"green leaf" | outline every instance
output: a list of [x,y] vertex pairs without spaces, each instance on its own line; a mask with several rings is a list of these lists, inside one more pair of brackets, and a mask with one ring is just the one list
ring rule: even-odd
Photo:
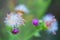
[[36,37],[40,37],[41,36],[39,32],[37,32],[33,35]]
[[[34,34],[36,33],[36,36],[40,35],[38,33],[39,31],[44,30],[46,29],[46,27],[44,23],[42,23],[37,26],[35,26],[32,24],[32,19],[33,19],[33,17],[35,18],[38,18],[39,19],[42,18],[47,10],[47,9],[51,2],[51,0],[49,0],[45,2],[45,1],[42,0],[33,0],[33,1],[32,0],[30,1],[30,0],[18,0],[20,4],[26,4],[26,5],[29,8],[31,14],[28,15],[28,16],[32,15],[33,17],[31,17],[31,18],[29,17],[30,20],[26,19],[26,21],[28,21],[28,22],[25,22],[25,25],[21,27],[18,27],[20,32],[17,34],[14,35],[14,34],[11,33],[11,30],[12,28],[9,27],[8,26],[5,27],[7,28],[7,31],[10,31],[8,32],[9,33],[9,40],[29,40],[31,37],[34,36]],[[30,4],[30,3],[32,3]],[[32,2],[31,1],[32,1]],[[11,6],[12,7],[12,6]],[[9,8],[10,8],[10,7]],[[32,14],[33,14],[33,15]]]

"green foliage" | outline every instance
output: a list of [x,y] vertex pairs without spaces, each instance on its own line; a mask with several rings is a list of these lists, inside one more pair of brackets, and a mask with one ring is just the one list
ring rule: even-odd
[[[28,16],[24,16],[27,17],[31,15],[34,17],[32,17],[27,19],[25,25],[20,27],[19,28],[20,32],[19,33],[14,35],[14,34],[11,33],[12,28],[8,26],[6,26],[6,30],[7,28],[6,32],[7,30],[9,35],[8,37],[9,39],[7,40],[29,40],[33,35],[34,37],[34,33],[36,37],[37,36],[39,35],[39,31],[44,30],[46,30],[47,29],[44,23],[45,22],[43,22],[37,26],[35,27],[32,23],[32,19],[36,17],[37,18],[39,19],[43,17],[43,16],[47,10],[47,9],[51,2],[51,0],[43,1],[45,0],[16,0],[20,3],[18,4],[25,4],[29,10],[30,12]],[[27,20],[31,19],[30,20],[30,21]],[[10,7],[12,7],[11,5]],[[27,23],[27,21],[28,21],[28,22]]]

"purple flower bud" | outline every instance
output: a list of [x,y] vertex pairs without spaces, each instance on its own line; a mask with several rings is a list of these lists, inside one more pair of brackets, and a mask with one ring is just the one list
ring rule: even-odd
[[39,22],[39,20],[37,19],[33,19],[33,21],[32,22],[34,26],[38,26]]
[[16,28],[14,28],[12,31],[13,34],[16,34],[20,31]]

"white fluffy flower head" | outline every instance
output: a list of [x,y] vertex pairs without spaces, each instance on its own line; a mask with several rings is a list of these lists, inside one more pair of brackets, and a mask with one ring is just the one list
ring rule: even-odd
[[47,14],[47,15],[43,17],[43,20],[48,28],[47,32],[50,33],[56,34],[56,32],[58,29],[58,25],[57,21],[53,15],[51,14]]
[[16,6],[15,10],[18,11],[23,11],[24,13],[28,13],[29,12],[26,6],[22,4],[23,5],[20,5]]
[[23,22],[24,19],[20,16],[17,14],[11,13],[6,15],[8,16],[6,17],[4,22],[5,22],[6,25],[13,27],[17,27],[23,25],[24,25],[24,20]]

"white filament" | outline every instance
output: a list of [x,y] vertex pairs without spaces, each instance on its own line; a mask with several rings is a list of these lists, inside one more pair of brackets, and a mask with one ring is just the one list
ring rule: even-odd
[[56,32],[58,29],[58,24],[56,19],[54,22],[53,17],[55,19],[53,15],[52,14],[48,14],[43,17],[43,20],[46,24],[47,20],[49,22],[53,21],[52,22],[50,26],[47,31],[47,33],[51,33],[56,34]]
[[24,5],[20,5],[16,6],[15,10],[18,11],[19,10],[20,11],[24,11],[22,12],[28,13],[29,12],[26,6]]
[[8,16],[6,17],[4,23],[9,26],[14,27],[14,26],[17,27],[23,25],[24,25],[24,19],[20,16],[17,14],[11,13],[6,15]]

